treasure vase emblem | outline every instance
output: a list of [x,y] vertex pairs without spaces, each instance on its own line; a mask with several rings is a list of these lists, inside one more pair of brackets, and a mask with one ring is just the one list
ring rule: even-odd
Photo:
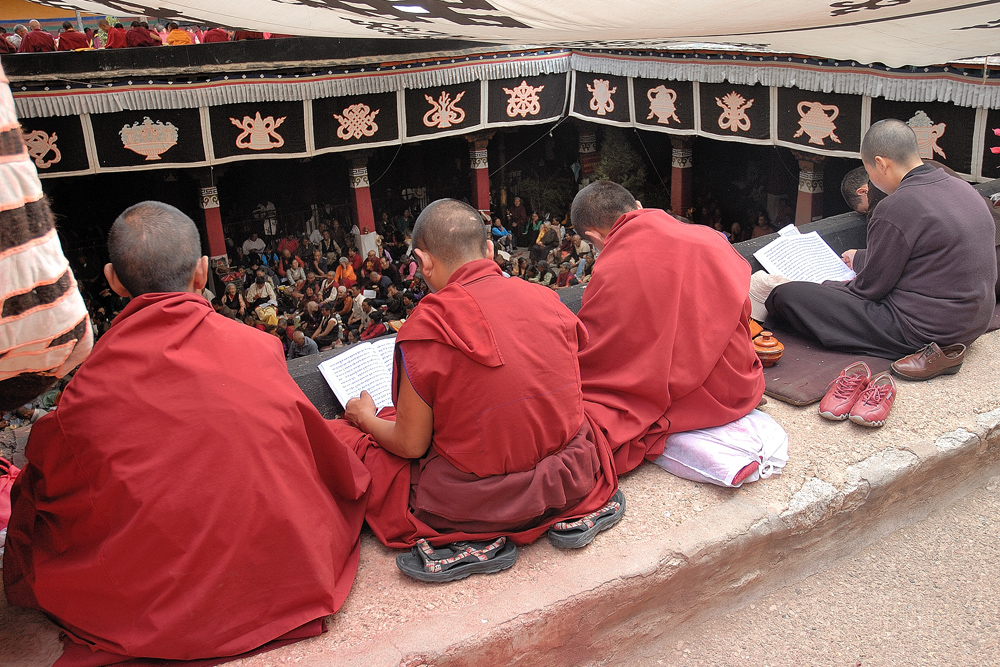
[[646,119],[649,120],[657,117],[657,123],[664,124],[668,124],[671,119],[679,123],[680,121],[676,113],[676,108],[675,103],[678,96],[674,90],[667,88],[663,85],[647,90],[647,98],[650,104],[650,111]]
[[947,157],[936,141],[944,135],[946,127],[944,123],[935,124],[923,110],[919,110],[906,122],[913,130],[917,138],[920,157],[924,159],[933,159],[935,153],[943,158]]
[[735,133],[739,131],[748,131],[751,126],[751,121],[745,111],[753,106],[754,99],[747,100],[741,95],[734,91],[726,95],[722,99],[715,97],[717,105],[723,109],[718,121],[719,127],[724,130],[728,129]]
[[602,116],[614,111],[615,106],[612,95],[617,91],[617,87],[611,88],[609,80],[595,79],[592,86],[587,83],[587,89],[592,95],[589,105],[590,110],[596,111],[597,115]]
[[343,115],[333,114],[340,124],[336,135],[343,140],[356,139],[373,136],[378,130],[375,118],[380,110],[372,110],[368,105],[361,103],[349,106],[343,110]]
[[253,119],[245,115],[241,122],[234,118],[229,118],[233,125],[243,130],[234,142],[238,148],[254,150],[268,150],[284,146],[284,139],[275,131],[282,124],[286,117],[281,117],[276,120],[271,116],[263,118],[258,110]]
[[456,105],[464,97],[465,91],[460,92],[453,100],[447,92],[442,91],[437,101],[425,93],[425,98],[432,108],[423,115],[423,122],[426,127],[435,127],[439,129],[444,129],[462,123],[466,116],[466,112]]
[[837,143],[841,143],[835,132],[836,126],[833,121],[839,116],[839,108],[835,105],[825,105],[819,102],[801,101],[798,105],[797,109],[800,116],[799,129],[792,137],[797,138],[806,133],[809,137],[809,143],[820,145],[825,145],[824,141],[827,137]]
[[509,96],[508,104],[506,110],[508,117],[513,118],[516,116],[526,117],[529,115],[537,115],[540,111],[540,101],[538,95],[546,86],[531,87],[527,83],[524,79],[521,84],[513,89],[503,88],[504,93]]
[[142,122],[124,126],[120,132],[121,140],[125,148],[145,157],[145,161],[160,160],[162,154],[178,143],[178,130],[172,123],[154,122],[147,116]]
[[[58,138],[56,133],[49,134],[40,130],[30,132],[22,131],[23,139],[26,145],[29,156],[33,159],[37,167],[41,169],[45,169],[61,161],[61,153],[56,144]],[[44,160],[51,152],[52,158],[48,160]]]

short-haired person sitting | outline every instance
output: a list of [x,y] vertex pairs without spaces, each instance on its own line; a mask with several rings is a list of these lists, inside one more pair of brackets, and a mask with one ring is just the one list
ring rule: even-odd
[[[668,434],[725,425],[749,414],[759,403],[765,389],[762,368],[752,345],[749,328],[750,304],[748,293],[751,271],[749,265],[721,234],[704,225],[684,224],[660,209],[642,209],[626,188],[610,181],[596,181],[579,192],[573,202],[571,216],[575,226],[600,252],[578,314],[590,333],[590,342],[579,355],[585,405],[614,448],[617,473],[621,475],[662,454]],[[637,258],[649,256],[657,258],[638,271]]]
[[69,664],[108,664],[130,658],[193,660],[239,655],[276,639],[297,639],[322,633],[323,619],[341,607],[355,579],[369,474],[289,376],[280,343],[273,337],[217,314],[197,291],[207,283],[208,267],[194,223],[179,210],[159,202],[144,202],[127,209],[110,228],[106,276],[115,293],[132,298],[66,387],[58,408],[34,424],[25,452],[28,462],[14,484],[3,571],[5,590],[10,604],[41,609],[69,634],[64,656]]
[[586,329],[550,290],[502,276],[478,211],[456,200],[438,200],[419,215],[413,231],[413,245],[424,279],[431,289],[398,332],[393,371],[394,406],[379,414],[367,393],[347,403],[345,415],[358,429],[345,423],[340,437],[354,432],[356,449],[374,478],[367,520],[378,539],[391,548],[415,547],[396,561],[406,574],[427,581],[453,580],[480,572],[494,572],[514,565],[518,546],[533,541],[547,531],[556,547],[582,547],[619,520],[624,511],[624,498],[619,495],[608,443],[584,411],[577,359],[578,350],[587,343]]
[[773,288],[765,305],[774,322],[819,341],[826,348],[896,360],[932,343],[943,346],[959,343],[968,344],[985,332],[992,318],[996,301],[997,265],[994,222],[986,202],[968,183],[922,162],[914,130],[901,121],[892,119],[876,122],[865,135],[860,152],[871,183],[888,196],[873,209],[868,226],[867,249],[846,251],[843,258],[858,274],[849,282],[806,283],[790,282]]

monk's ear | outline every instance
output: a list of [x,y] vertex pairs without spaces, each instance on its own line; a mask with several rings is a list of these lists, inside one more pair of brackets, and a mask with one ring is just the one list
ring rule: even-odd
[[208,279],[208,256],[201,256],[197,263],[193,273],[193,278],[192,291],[200,291],[207,285]]
[[487,239],[487,253],[486,258],[493,258],[495,255],[495,244],[491,239]]
[[435,262],[433,256],[429,253],[419,248],[413,248],[413,254],[417,259],[421,274],[425,276],[429,273],[433,273],[435,266]]
[[600,251],[604,246],[605,235],[595,229],[589,229],[584,232],[584,234]]
[[111,263],[107,263],[104,268],[104,274],[112,290],[119,296],[126,298],[130,298],[132,296],[122,284],[118,278]]

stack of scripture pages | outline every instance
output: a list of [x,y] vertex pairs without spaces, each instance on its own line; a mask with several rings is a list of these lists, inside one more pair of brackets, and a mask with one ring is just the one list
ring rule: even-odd
[[804,281],[818,283],[829,280],[836,281],[853,280],[857,276],[815,231],[802,235],[794,225],[789,225],[778,232],[780,237],[754,253],[754,256],[770,274],[783,276],[794,281]]
[[358,343],[341,353],[319,364],[319,370],[330,386],[342,406],[346,406],[348,400],[360,396],[362,390],[366,390],[372,397],[378,409],[393,405],[392,398],[392,370],[396,337],[382,337],[375,341]]

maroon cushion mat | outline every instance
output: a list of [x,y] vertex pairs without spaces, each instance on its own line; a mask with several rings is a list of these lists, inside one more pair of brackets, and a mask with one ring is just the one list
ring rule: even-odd
[[874,374],[890,369],[891,360],[827,350],[822,348],[818,342],[807,340],[790,333],[775,331],[774,335],[785,347],[782,357],[775,365],[764,369],[766,395],[796,406],[805,406],[819,401],[826,392],[829,385],[844,368],[857,361],[865,361]]
[[[774,335],[785,347],[783,355],[776,365],[764,369],[766,395],[796,406],[808,405],[820,401],[829,385],[844,368],[857,361],[866,361],[873,374],[888,370],[892,361],[875,357],[824,350],[817,342],[798,337],[794,334],[775,330]],[[988,331],[1000,330],[1000,304],[995,309]]]

